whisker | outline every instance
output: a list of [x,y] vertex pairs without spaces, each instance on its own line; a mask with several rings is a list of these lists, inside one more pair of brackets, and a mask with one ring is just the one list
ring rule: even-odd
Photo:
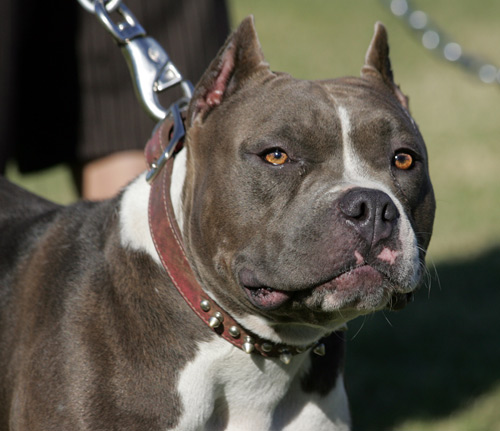
[[[428,297],[430,297],[430,292],[432,284],[434,278],[437,282],[438,288],[441,292],[442,287],[437,269],[434,259],[427,259],[427,264],[420,262],[424,271],[425,276],[425,280],[424,284],[427,288],[428,292]],[[423,251],[420,247],[418,248]],[[431,273],[431,268],[432,270],[433,273]]]
[[362,324],[361,325],[358,329],[356,333],[351,337],[350,341],[352,341],[356,338],[363,328],[365,324],[366,320],[366,316],[363,316]]
[[391,328],[393,327],[393,325],[390,321],[384,310],[383,309],[382,314],[384,317],[384,318]]
[[442,286],[440,280],[439,273],[438,273],[436,265],[433,259],[432,258],[430,263],[432,267],[434,273],[434,277],[430,274],[430,270],[429,272],[429,276],[431,279],[434,278],[436,279],[438,286],[439,291],[442,291]]

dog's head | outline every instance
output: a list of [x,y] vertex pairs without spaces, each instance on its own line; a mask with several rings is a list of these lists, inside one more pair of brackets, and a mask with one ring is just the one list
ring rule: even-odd
[[423,275],[425,253],[431,236],[435,207],[433,192],[429,176],[425,144],[408,110],[407,99],[393,82],[385,28],[378,23],[359,78],[350,77],[324,81],[297,80],[286,74],[272,72],[263,57],[252,20],[248,17],[228,40],[197,85],[188,113],[187,176],[183,191],[183,235],[192,264],[205,289],[249,329],[276,341],[307,342],[357,316],[384,308],[404,305],[406,296],[416,289]]

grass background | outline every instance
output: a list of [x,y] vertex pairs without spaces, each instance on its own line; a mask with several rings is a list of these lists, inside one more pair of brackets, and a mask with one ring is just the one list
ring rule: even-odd
[[[438,208],[434,234],[428,257],[430,276],[428,285],[402,313],[378,313],[350,324],[346,378],[356,430],[379,430],[500,431],[500,319],[498,309],[500,305],[500,85],[488,85],[426,50],[400,20],[392,15],[383,2],[354,0],[256,0],[252,1],[228,0],[234,25],[250,13],[254,15],[264,52],[273,69],[286,71],[299,78],[316,79],[358,74],[376,21],[384,22],[389,32],[392,63],[396,81],[410,98],[410,107],[428,145]],[[413,6],[423,10],[466,51],[487,59],[500,67],[500,2],[493,0],[474,2],[463,0],[422,1],[413,2]],[[20,177],[11,165],[7,175],[32,190],[61,203],[72,202],[76,197],[68,171],[61,166],[39,174]]]

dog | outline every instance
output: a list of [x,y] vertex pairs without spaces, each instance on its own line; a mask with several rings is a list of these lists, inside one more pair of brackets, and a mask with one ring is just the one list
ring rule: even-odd
[[[377,22],[360,76],[321,81],[305,81],[271,71],[262,54],[252,18],[246,18],[230,36],[197,85],[185,116],[186,137],[149,185],[142,174],[113,199],[100,202],[79,202],[64,208],[34,195],[2,179],[0,190],[0,430],[350,430],[350,415],[342,376],[345,323],[355,317],[386,308],[402,308],[423,279],[425,253],[432,233],[435,204],[424,141],[408,109],[408,100],[394,82],[385,27]],[[165,119],[151,140],[146,152],[152,167],[177,126]]]

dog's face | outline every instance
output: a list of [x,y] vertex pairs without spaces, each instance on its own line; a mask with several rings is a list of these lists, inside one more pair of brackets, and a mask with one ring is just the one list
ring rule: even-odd
[[431,235],[435,204],[428,172],[425,144],[407,109],[406,99],[392,81],[385,31],[380,25],[369,48],[361,78],[345,78],[321,82],[299,81],[287,75],[272,73],[263,59],[251,20],[246,20],[229,40],[198,85],[189,112],[187,179],[183,192],[185,242],[196,272],[205,287],[227,310],[253,328],[264,321],[274,331],[273,336],[289,342],[300,338],[304,342],[356,316],[386,307],[404,305],[406,296],[417,287],[422,278],[424,255]]

